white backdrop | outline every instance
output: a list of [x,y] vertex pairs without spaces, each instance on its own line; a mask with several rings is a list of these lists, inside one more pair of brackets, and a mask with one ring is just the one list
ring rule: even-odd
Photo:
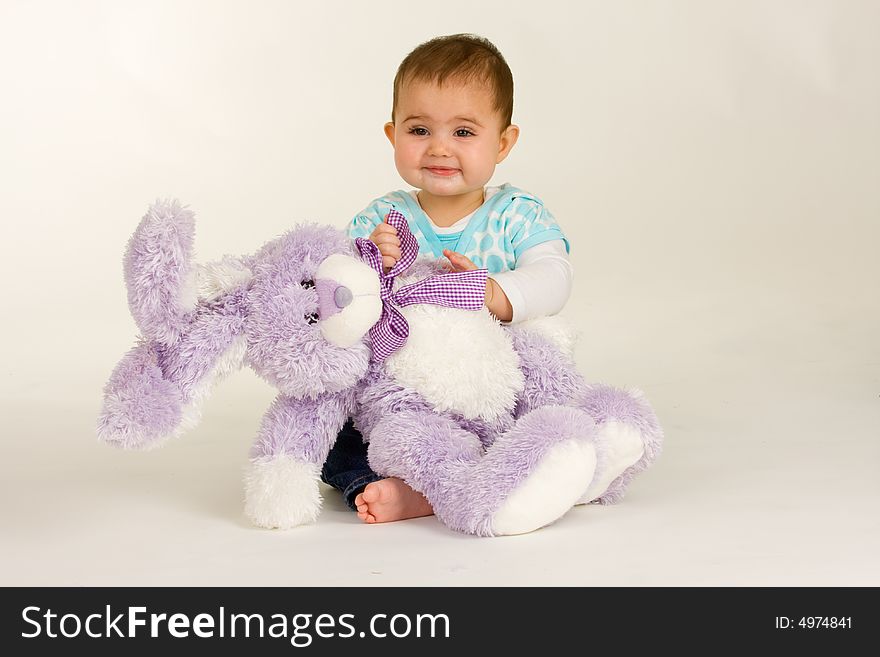
[[[398,63],[415,45],[436,35],[473,31],[498,45],[513,70],[516,87],[514,120],[523,129],[519,142],[492,182],[510,182],[541,196],[571,240],[576,289],[564,313],[581,329],[577,360],[589,379],[641,387],[653,401],[667,432],[666,455],[639,484],[629,508],[664,507],[716,493],[715,502],[742,497],[759,480],[782,487],[754,494],[772,507],[774,499],[806,500],[832,489],[860,498],[866,511],[878,503],[880,268],[880,3],[850,1],[454,1],[428,6],[405,1],[33,2],[2,0],[0,4],[0,196],[3,212],[2,406],[5,489],[0,496],[8,545],[26,560],[53,530],[100,524],[76,501],[56,515],[40,495],[65,497],[118,468],[173,467],[203,457],[183,446],[139,462],[95,444],[93,428],[104,380],[135,336],[122,281],[121,257],[127,239],[152,199],[173,195],[197,213],[197,255],[201,261],[252,251],[300,220],[313,220],[341,227],[373,197],[403,186],[381,127],[390,114],[392,80]],[[220,457],[231,490],[220,515],[239,513],[235,478],[272,390],[248,371],[225,383],[205,409],[207,423],[193,439],[209,446],[219,431],[226,445]],[[876,519],[832,518],[832,527],[860,567],[880,548]],[[710,559],[696,582],[743,581],[735,561],[716,568]],[[807,435],[816,471],[840,475],[810,482],[794,460]],[[84,582],[100,581],[84,537],[79,543]],[[17,568],[3,575],[6,581],[70,581],[49,571],[44,580],[27,579]],[[858,574],[821,571],[829,582],[857,582]],[[755,583],[778,582],[771,563]],[[809,542],[805,523],[791,543]],[[159,505],[174,506],[175,495],[165,495]],[[116,496],[109,485],[94,497]],[[115,581],[131,576],[120,564]]]

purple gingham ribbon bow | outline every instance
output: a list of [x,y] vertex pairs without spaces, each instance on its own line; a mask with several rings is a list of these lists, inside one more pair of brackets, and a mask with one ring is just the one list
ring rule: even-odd
[[379,320],[369,331],[374,358],[381,362],[405,344],[409,331],[408,323],[397,308],[420,303],[424,303],[476,311],[483,307],[488,271],[484,269],[438,274],[393,291],[393,280],[399,274],[407,270],[416,258],[419,249],[417,240],[409,229],[405,218],[399,211],[391,210],[385,220],[396,229],[401,245],[401,257],[388,273],[384,273],[381,253],[374,243],[364,238],[356,238],[355,244],[363,260],[378,273],[380,280],[380,296],[382,303],[382,312]]

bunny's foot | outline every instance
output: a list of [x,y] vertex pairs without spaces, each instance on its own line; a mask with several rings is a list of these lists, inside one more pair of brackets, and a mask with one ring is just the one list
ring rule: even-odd
[[287,455],[259,457],[251,461],[245,475],[245,512],[255,525],[267,528],[276,528],[285,529],[315,522],[320,512],[322,500],[319,488],[320,474],[320,466],[293,458]]
[[553,522],[572,507],[593,477],[598,455],[592,441],[595,428],[592,419],[579,408],[552,406],[534,410],[523,416],[485,452],[478,438],[450,419],[433,413],[403,412],[390,415],[379,422],[370,435],[369,461],[372,467],[381,474],[400,478],[425,495],[440,520],[452,529],[482,536],[525,533]]
[[583,504],[588,503],[598,498],[608,490],[609,486],[629,468],[637,463],[642,457],[644,453],[644,447],[642,437],[638,429],[633,426],[615,421],[609,421],[601,425],[597,432],[597,442],[604,448],[601,460],[592,481],[576,504]]
[[611,504],[620,501],[632,479],[640,472],[648,468],[658,456],[662,447],[663,433],[655,414],[641,392],[636,390],[623,390],[599,384],[589,386],[580,405],[593,419],[597,426],[597,443],[600,453],[596,477],[578,503],[590,503]]
[[[486,458],[491,461],[497,454],[504,454],[505,461],[513,456],[519,460],[522,468],[526,468],[523,476],[490,519],[491,533],[495,535],[511,535],[531,532],[555,521],[571,508],[582,493],[587,482],[593,479],[599,457],[594,439],[595,427],[590,417],[576,409],[556,406],[537,409],[520,418],[515,428],[503,436],[490,448]],[[530,444],[547,445],[541,453],[529,454]]]

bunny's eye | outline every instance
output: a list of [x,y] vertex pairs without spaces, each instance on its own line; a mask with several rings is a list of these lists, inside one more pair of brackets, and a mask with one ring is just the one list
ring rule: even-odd
[[311,280],[302,280],[300,284],[303,289],[307,289],[315,287],[314,286],[314,282]]
[[305,316],[306,321],[310,324],[314,324],[318,322],[319,321],[317,313],[312,313],[310,314]]

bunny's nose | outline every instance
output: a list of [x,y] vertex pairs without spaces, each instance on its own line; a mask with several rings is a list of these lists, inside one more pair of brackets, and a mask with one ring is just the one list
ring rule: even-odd
[[354,296],[350,288],[340,284],[333,280],[324,279],[320,279],[315,282],[315,286],[318,296],[318,316],[322,321],[340,312],[352,303]]
[[353,299],[353,295],[350,289],[342,285],[341,285],[334,291],[334,301],[337,308],[342,309],[350,305]]

